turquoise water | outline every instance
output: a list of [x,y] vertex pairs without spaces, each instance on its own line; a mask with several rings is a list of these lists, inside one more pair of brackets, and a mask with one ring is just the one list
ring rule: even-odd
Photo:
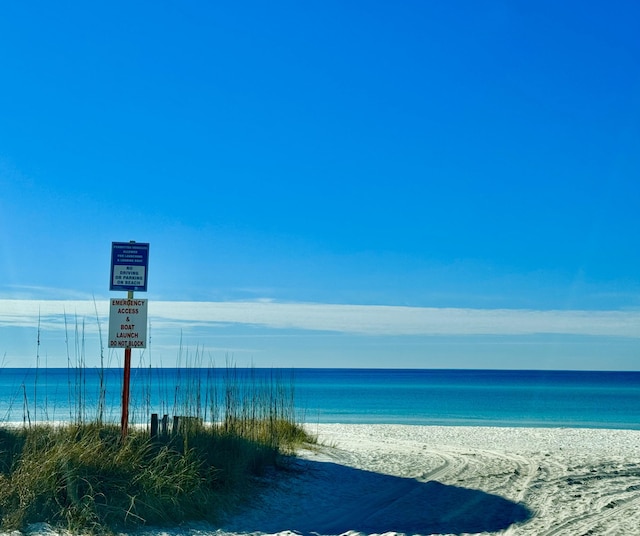
[[[323,422],[431,424],[457,425],[560,426],[640,429],[640,372],[578,372],[459,370],[387,370],[316,371],[301,371],[299,399],[308,401],[307,420]],[[313,413],[314,403],[318,409]]]
[[[332,369],[232,369],[132,369],[130,422],[146,422],[150,412],[169,415],[184,413],[182,405],[186,399],[206,417],[213,398],[224,396],[224,385],[274,384],[293,389],[298,418],[306,422],[431,424],[454,425],[585,427],[640,429],[640,372],[441,370]],[[119,423],[121,411],[122,370],[116,369],[2,369],[0,373],[0,420],[6,422],[56,420],[93,419],[98,412],[101,375],[104,395],[103,417]]]

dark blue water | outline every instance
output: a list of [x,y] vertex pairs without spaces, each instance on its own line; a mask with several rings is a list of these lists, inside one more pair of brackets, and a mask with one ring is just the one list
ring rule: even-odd
[[[316,369],[275,370],[269,369],[180,369],[158,368],[132,370],[130,413],[132,422],[146,422],[150,413],[184,414],[186,406],[209,418],[214,415],[213,402],[225,396],[225,385],[233,385],[242,390],[244,386],[270,385],[287,392],[293,390],[298,420],[314,423],[383,423],[505,426],[584,427],[640,429],[640,372],[531,371],[453,370]],[[120,369],[99,370],[95,369],[1,369],[0,374],[0,421],[66,421],[78,418],[93,419],[101,407],[103,419],[119,422],[121,411],[122,373]]]

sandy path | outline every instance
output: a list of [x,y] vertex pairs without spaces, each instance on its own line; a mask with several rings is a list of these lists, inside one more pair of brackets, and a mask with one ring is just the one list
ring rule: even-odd
[[378,533],[393,532],[417,534],[491,534],[527,535],[640,534],[640,432],[607,430],[397,426],[379,425],[320,425],[312,428],[326,445],[315,452],[308,452],[286,477],[268,485],[272,488],[257,505],[230,521],[224,533],[280,533],[289,531],[305,534]]

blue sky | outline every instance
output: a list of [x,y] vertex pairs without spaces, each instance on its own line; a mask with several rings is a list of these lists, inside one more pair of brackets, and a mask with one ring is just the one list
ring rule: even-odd
[[[108,2],[24,2],[3,6],[0,28],[0,348],[6,366],[33,366],[37,360],[64,367],[77,350],[65,341],[84,336],[88,364],[99,362],[98,328],[107,331],[109,293],[111,241],[150,242],[148,298],[151,344],[134,359],[172,367],[180,354],[203,355],[219,364],[231,355],[240,365],[297,366],[640,369],[640,40],[636,27],[640,12],[636,2],[504,2]],[[105,351],[111,365],[119,366],[122,351]]]

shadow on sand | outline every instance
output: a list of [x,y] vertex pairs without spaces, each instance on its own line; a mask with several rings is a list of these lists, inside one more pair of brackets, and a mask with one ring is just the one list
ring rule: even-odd
[[357,469],[329,462],[305,461],[284,476],[280,475],[270,484],[263,497],[238,515],[225,529],[232,532],[256,532],[271,533],[291,531],[310,536],[314,534],[333,535],[354,531],[370,534],[375,533],[396,532],[410,534],[454,534],[492,532],[503,530],[514,524],[530,519],[532,514],[527,507],[498,496],[476,490],[441,484],[435,481],[424,482]]

